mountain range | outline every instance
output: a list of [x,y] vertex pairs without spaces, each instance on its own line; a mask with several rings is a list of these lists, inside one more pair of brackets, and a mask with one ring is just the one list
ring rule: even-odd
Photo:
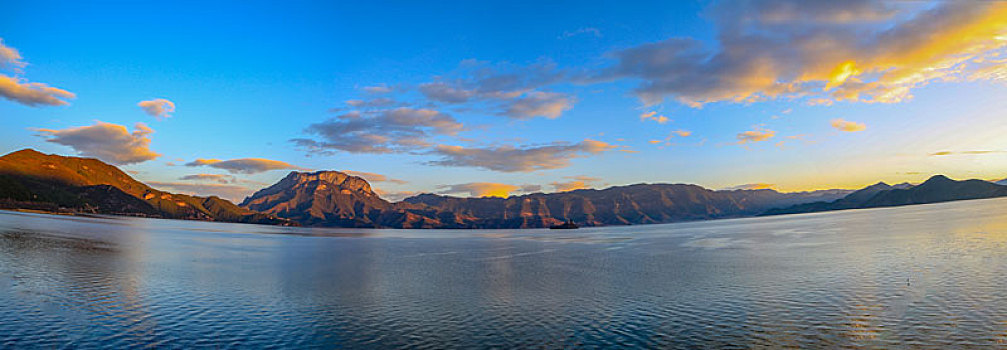
[[689,184],[640,184],[554,193],[537,193],[507,197],[462,198],[433,194],[420,194],[395,203],[382,199],[363,178],[336,171],[292,172],[278,182],[256,192],[237,205],[217,197],[199,197],[160,191],[135,180],[119,169],[96,159],[50,155],[27,149],[0,157],[0,208],[35,209],[56,212],[112,214],[165,218],[270,224],[336,227],[439,228],[541,228],[569,221],[588,226],[650,224],[763,215],[773,215],[916,204],[1007,196],[1007,186],[980,180],[954,181],[938,174],[920,185],[879,183],[859,190],[830,190],[784,193],[769,189],[749,190],[712,190]]
[[56,212],[108,214],[178,219],[270,224],[294,224],[294,222],[239,207],[228,201],[215,196],[201,197],[169,193],[152,188],[134,179],[116,167],[95,159],[43,154],[29,148],[0,157],[0,208],[34,209]]

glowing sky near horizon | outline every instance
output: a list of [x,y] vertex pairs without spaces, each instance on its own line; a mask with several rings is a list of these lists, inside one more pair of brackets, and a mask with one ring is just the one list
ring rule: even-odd
[[40,1],[3,3],[0,14],[0,153],[31,147],[47,153],[96,157],[130,171],[136,178],[164,190],[239,199],[295,170],[344,170],[366,178],[389,199],[425,192],[472,196],[549,192],[637,183],[694,183],[710,188],[772,188],[785,191],[861,187],[877,182],[919,182],[936,173],[956,178],[1002,179],[1007,171],[1007,2],[766,1],[716,2],[500,2],[372,3],[296,2],[292,4],[179,2],[78,4]]

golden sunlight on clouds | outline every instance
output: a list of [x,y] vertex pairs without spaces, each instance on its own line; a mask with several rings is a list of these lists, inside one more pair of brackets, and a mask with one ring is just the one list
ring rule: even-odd
[[97,121],[94,125],[56,130],[52,129],[35,129],[41,137],[45,137],[46,141],[71,147],[80,154],[89,157],[94,157],[107,162],[121,165],[138,163],[158,158],[161,154],[151,151],[149,147],[150,140],[147,136],[155,131],[142,123],[136,123],[132,132],[122,125]]
[[469,183],[438,186],[443,189],[437,193],[444,194],[467,194],[472,197],[499,197],[504,198],[509,197],[512,192],[532,192],[541,190],[541,186],[531,185],[518,186],[507,184],[483,182]]
[[657,112],[652,111],[650,112],[644,113],[640,115],[640,120],[643,121],[652,120],[660,124],[665,124],[671,120],[665,116],[661,115],[657,115]]
[[0,75],[0,96],[12,101],[18,102],[30,106],[37,106],[42,105],[55,106],[68,105],[67,99],[74,99],[76,95],[68,91],[46,85],[42,83],[29,82],[19,78]]
[[566,179],[571,179],[571,181],[561,182],[554,182],[550,183],[556,192],[565,192],[590,188],[591,185],[601,180],[600,178],[584,176],[567,176]]
[[[738,4],[715,7],[711,13],[720,23],[719,43],[710,46],[696,39],[678,37],[625,49],[612,54],[619,62],[602,76],[609,79],[634,78],[643,81],[634,92],[647,105],[658,104],[668,97],[691,107],[722,101],[746,103],[779,98],[805,98],[808,104],[828,105],[838,101],[866,103],[896,103],[912,98],[912,90],[934,82],[948,83],[975,80],[1004,81],[1003,62],[996,62],[1007,47],[1007,1],[954,1],[938,3],[933,6],[888,6],[886,11],[864,13],[863,19],[839,6],[793,6],[786,9],[787,17],[758,13],[761,7],[779,2],[752,1]],[[815,21],[808,18],[843,18],[843,21]]]
[[852,76],[859,74],[860,72],[855,66],[855,61],[847,61],[840,64],[832,73],[829,81],[825,87],[825,91],[829,91],[834,87],[842,85],[846,80]]
[[847,121],[842,119],[837,118],[832,120],[831,123],[832,127],[840,131],[849,132],[853,132],[862,131],[866,129],[866,124],[851,121]]
[[158,119],[168,118],[172,116],[169,114],[175,112],[175,104],[167,99],[159,98],[158,99],[148,100],[139,102],[137,105],[145,111],[149,115],[153,116]]
[[765,141],[775,136],[775,131],[767,129],[760,128],[756,128],[756,130],[752,130],[743,132],[736,135],[736,137],[738,140],[737,144],[745,144],[751,142],[758,142]]

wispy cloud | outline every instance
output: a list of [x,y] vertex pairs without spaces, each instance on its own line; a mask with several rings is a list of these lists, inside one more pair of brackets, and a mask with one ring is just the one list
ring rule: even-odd
[[400,153],[429,147],[428,138],[434,135],[454,135],[463,130],[463,125],[450,115],[429,109],[416,109],[403,107],[366,113],[358,112],[350,112],[324,122],[310,125],[305,131],[310,134],[317,135],[319,139],[298,138],[291,141],[311,152],[326,154],[338,151],[353,153]]
[[659,115],[654,111],[650,111],[652,112],[647,112],[640,115],[640,120],[643,121],[651,120],[656,122],[660,124],[664,124],[670,121],[670,119],[663,115]]
[[1007,151],[993,150],[971,150],[967,151],[941,151],[930,154],[930,156],[941,156],[964,155],[981,155],[999,153],[1003,153],[1007,152]]
[[582,35],[587,35],[592,36],[598,38],[602,37],[602,33],[599,29],[592,27],[583,27],[573,31],[566,31],[557,38],[560,39],[566,39],[577,36]]
[[82,156],[94,157],[107,162],[120,165],[138,163],[158,158],[160,154],[151,151],[149,147],[150,140],[148,136],[155,131],[142,123],[136,123],[131,133],[125,126],[97,121],[93,125],[62,129],[35,129],[46,141],[71,147]]
[[252,174],[264,172],[272,170],[291,169],[296,170],[308,170],[282,161],[258,158],[242,158],[240,159],[225,160],[213,159],[197,159],[184,165],[190,167],[207,166],[225,170],[232,173],[239,174]]
[[759,183],[751,183],[747,184],[738,185],[722,189],[722,190],[726,191],[739,190],[753,190],[772,189],[775,184]]
[[179,178],[179,180],[199,181],[210,182],[215,182],[223,184],[232,183],[238,182],[234,176],[230,175],[222,174],[193,174],[191,175],[186,175]]
[[737,144],[744,144],[752,142],[760,142],[768,140],[775,136],[776,132],[772,130],[761,128],[755,128],[755,130],[746,131],[736,135],[737,140],[738,140]]
[[381,174],[366,172],[355,171],[347,170],[342,170],[342,172],[353,176],[357,176],[363,178],[369,182],[373,183],[378,182],[385,182],[397,184],[405,184],[409,181],[391,178],[385,175]]
[[193,195],[206,197],[211,196],[217,196],[235,202],[239,201],[253,192],[252,189],[241,185],[216,183],[198,183],[147,181],[147,184],[155,188],[183,194]]
[[465,167],[474,167],[503,172],[528,172],[561,168],[570,166],[570,159],[599,154],[619,147],[608,143],[589,139],[576,143],[555,143],[542,146],[528,146],[524,147],[504,146],[497,147],[469,148],[460,146],[438,145],[431,153],[442,157],[441,159],[429,162],[428,164],[440,166]]

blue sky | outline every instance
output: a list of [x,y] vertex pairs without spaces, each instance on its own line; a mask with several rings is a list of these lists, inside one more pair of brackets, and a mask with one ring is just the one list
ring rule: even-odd
[[[10,89],[0,101],[0,152],[30,147],[56,154],[98,156],[165,190],[239,198],[295,169],[360,171],[391,199],[417,192],[442,192],[465,196],[557,190],[648,182],[693,183],[716,189],[748,184],[789,191],[862,186],[879,181],[916,183],[937,172],[960,178],[1007,178],[1007,138],[1004,49],[1007,45],[1007,12],[1003,3],[895,3],[856,1],[850,3],[757,1],[731,3],[683,2],[441,2],[279,3],[231,2],[71,4],[40,2],[6,3],[0,14],[2,46],[14,50],[0,72],[23,89],[35,82],[74,94],[60,103],[33,103]],[[149,114],[137,104],[157,99],[169,100],[176,109],[164,118]],[[222,175],[194,180],[181,178],[198,174]],[[198,159],[221,160],[190,167]],[[135,123],[142,123],[150,130],[137,133]],[[126,138],[108,142],[110,133]]]

